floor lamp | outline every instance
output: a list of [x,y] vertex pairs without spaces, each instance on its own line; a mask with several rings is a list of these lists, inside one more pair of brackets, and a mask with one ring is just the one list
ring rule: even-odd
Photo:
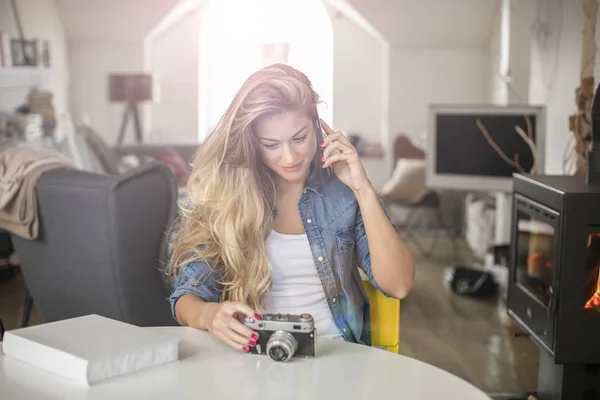
[[141,121],[138,107],[141,102],[152,101],[152,76],[148,74],[143,74],[113,74],[109,75],[109,101],[112,103],[125,103],[125,107],[123,114],[118,137],[117,144],[122,145],[127,127],[130,117],[133,118],[135,137],[138,144],[142,143],[143,139]]

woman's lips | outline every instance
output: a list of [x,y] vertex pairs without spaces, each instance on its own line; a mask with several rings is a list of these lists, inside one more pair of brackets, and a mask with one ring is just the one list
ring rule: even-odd
[[300,168],[301,164],[302,163],[299,163],[294,166],[288,167],[281,167],[287,172],[292,172],[296,171]]

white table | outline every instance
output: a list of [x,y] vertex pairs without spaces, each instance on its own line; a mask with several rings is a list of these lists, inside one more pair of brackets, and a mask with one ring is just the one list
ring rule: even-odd
[[442,370],[419,361],[379,349],[340,341],[319,339],[317,344],[318,356],[310,359],[294,359],[287,363],[276,363],[266,356],[245,354],[228,348],[208,333],[185,327],[159,327],[150,329],[180,338],[180,361],[130,375],[108,380],[90,388],[75,386],[72,382],[0,354],[0,400],[59,399],[125,399],[129,400],[142,399],[178,400],[183,399],[336,399],[467,400],[489,400],[488,396],[468,383]]

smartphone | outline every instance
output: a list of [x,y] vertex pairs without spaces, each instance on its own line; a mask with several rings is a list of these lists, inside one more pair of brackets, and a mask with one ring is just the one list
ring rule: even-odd
[[[315,130],[317,137],[317,142],[318,154],[319,160],[321,160],[323,156],[324,152],[324,148],[319,144],[324,140],[323,130],[320,124],[320,119],[317,111],[315,109],[315,113],[316,119],[314,120]],[[328,176],[331,176],[333,172],[332,171],[332,167],[330,166],[326,168]]]

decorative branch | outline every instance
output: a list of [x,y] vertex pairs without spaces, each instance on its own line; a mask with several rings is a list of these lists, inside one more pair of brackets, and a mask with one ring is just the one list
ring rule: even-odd
[[514,156],[513,163],[514,163],[517,170],[524,172],[526,170],[520,165],[519,160],[519,154],[515,154]]
[[525,116],[525,120],[527,128],[527,134],[529,138],[533,141],[533,132],[531,120],[529,116]]
[[[490,145],[504,161],[521,173],[527,172],[521,165],[519,161],[519,155],[518,153],[514,155],[512,160],[508,157],[504,151],[494,142],[486,128],[481,121],[482,120],[476,119],[476,124]],[[531,150],[533,161],[532,167],[530,168],[529,173],[536,173],[538,162],[537,163],[536,147],[533,141],[533,133],[532,124],[529,116],[524,116],[527,129],[527,133],[518,125],[514,127],[514,128],[517,133],[525,142]]]
[[510,159],[495,142],[491,137],[489,133],[479,118],[478,120],[477,118],[476,123],[478,127],[490,145],[505,162],[510,165],[514,168],[521,173],[525,173],[526,172],[522,166],[518,162],[518,155],[515,155],[514,160]]
[[536,147],[532,140],[532,136],[531,125],[529,124],[528,128],[529,134],[526,134],[520,126],[515,126],[516,131],[527,144],[531,151],[533,160],[533,164],[530,170],[530,173],[537,173],[537,160]]

